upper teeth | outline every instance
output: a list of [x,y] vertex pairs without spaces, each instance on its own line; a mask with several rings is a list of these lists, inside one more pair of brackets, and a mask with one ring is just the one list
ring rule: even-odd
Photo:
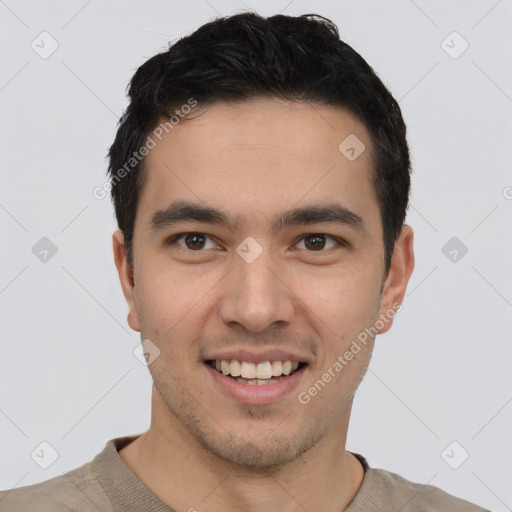
[[267,361],[259,363],[253,363],[234,359],[232,360],[215,360],[215,366],[217,370],[225,375],[230,375],[234,377],[240,377],[247,379],[269,379],[273,376],[277,377],[283,374],[288,375],[298,368],[299,362],[293,362],[289,360],[285,361]]

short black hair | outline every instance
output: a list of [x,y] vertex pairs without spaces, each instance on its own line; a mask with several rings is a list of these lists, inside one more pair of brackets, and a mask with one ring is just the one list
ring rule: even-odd
[[343,107],[360,119],[370,133],[372,141],[372,175],[382,223],[386,273],[389,269],[395,243],[405,221],[410,189],[410,162],[405,125],[398,103],[368,63],[351,47],[340,39],[337,26],[330,19],[314,14],[296,16],[276,15],[265,18],[254,12],[245,12],[216,18],[148,60],[137,69],[129,85],[129,104],[119,122],[116,137],[108,152],[111,195],[119,228],[123,231],[128,264],[133,265],[133,233],[139,196],[147,174],[139,150],[147,144],[149,135],[164,117],[178,119],[176,109],[191,104],[191,100],[205,106],[220,102],[247,101],[260,98],[275,98]]

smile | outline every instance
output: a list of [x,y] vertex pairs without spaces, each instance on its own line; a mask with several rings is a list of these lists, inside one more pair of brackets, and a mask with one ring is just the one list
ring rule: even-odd
[[306,365],[306,363],[288,360],[282,361],[277,360],[273,361],[267,361],[256,363],[234,359],[230,360],[221,359],[223,360],[207,360],[206,364],[225,376],[230,377],[242,384],[251,385],[265,385],[274,383],[292,375]]

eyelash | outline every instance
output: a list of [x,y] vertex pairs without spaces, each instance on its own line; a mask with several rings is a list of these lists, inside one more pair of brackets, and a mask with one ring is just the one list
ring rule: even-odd
[[[296,243],[297,244],[307,237],[312,236],[318,235],[335,241],[338,247],[348,247],[348,243],[344,240],[338,237],[331,235],[323,233],[308,233],[303,235]],[[206,238],[211,240],[211,237],[201,232],[185,232],[174,235],[165,241],[165,246],[170,246],[175,244],[179,240],[183,238],[188,235],[200,235]],[[204,251],[203,249],[193,250],[186,248],[182,247],[178,245],[179,248],[187,252],[191,253],[195,252],[199,253]],[[325,252],[329,249],[323,249],[316,251],[306,249],[307,252],[312,253],[320,253]]]

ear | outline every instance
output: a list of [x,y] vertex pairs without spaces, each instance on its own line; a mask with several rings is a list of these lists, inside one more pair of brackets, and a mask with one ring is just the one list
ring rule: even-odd
[[124,235],[122,231],[118,229],[113,234],[113,247],[114,259],[124,296],[127,302],[129,308],[128,317],[128,325],[134,330],[140,332],[140,320],[133,292],[135,285],[133,275],[133,270],[127,260],[124,242]]
[[394,315],[402,303],[406,290],[408,282],[414,268],[413,231],[410,226],[404,225],[398,238],[395,244],[390,267],[386,278],[383,287],[379,317],[382,321],[383,327],[378,329],[379,334],[385,333],[391,328]]

